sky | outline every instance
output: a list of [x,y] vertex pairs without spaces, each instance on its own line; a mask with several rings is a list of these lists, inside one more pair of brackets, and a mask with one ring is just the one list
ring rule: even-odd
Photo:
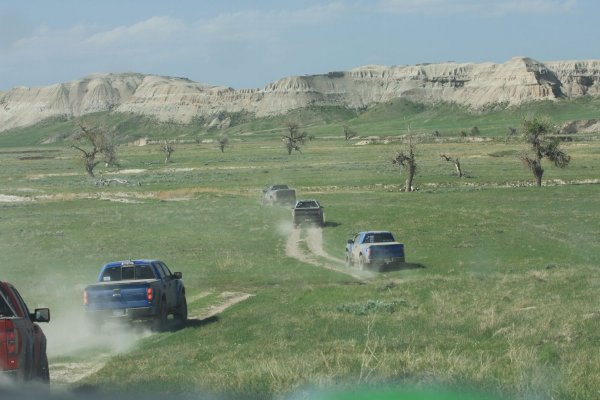
[[451,61],[462,63],[505,62],[516,56],[525,56],[540,61],[581,60],[600,59],[600,0],[265,0],[0,0],[0,91],[7,91],[16,86],[36,87],[77,80],[94,73],[118,73],[131,72],[188,78],[201,83],[243,89],[260,88],[283,77],[343,71],[369,64],[388,65],[410,65]]

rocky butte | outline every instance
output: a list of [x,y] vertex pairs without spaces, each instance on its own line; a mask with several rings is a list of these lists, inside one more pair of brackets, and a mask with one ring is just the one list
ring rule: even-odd
[[0,131],[34,124],[50,117],[76,117],[89,113],[102,111],[136,113],[154,117],[161,121],[189,123],[196,117],[210,118],[222,112],[246,112],[258,117],[283,114],[291,110],[312,105],[334,105],[356,109],[398,98],[424,103],[453,102],[477,110],[498,106],[507,107],[538,100],[550,100],[600,95],[600,60],[539,62],[526,57],[516,57],[503,64],[489,63],[456,63],[452,62],[406,66],[365,66],[342,72],[331,72],[326,74],[283,78],[260,89],[235,90],[227,87],[202,84],[183,78],[136,74],[94,74],[80,80],[34,88],[18,87],[6,92],[0,92]]

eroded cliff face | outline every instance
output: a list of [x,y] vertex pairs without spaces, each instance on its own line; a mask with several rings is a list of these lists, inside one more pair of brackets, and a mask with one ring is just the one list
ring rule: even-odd
[[509,106],[531,101],[576,97],[585,95],[600,96],[600,61],[559,61],[542,63],[528,58],[516,57],[503,64],[444,63],[409,66],[365,66],[347,71],[319,75],[283,78],[260,89],[235,90],[231,88],[201,84],[187,79],[136,74],[95,74],[80,80],[38,88],[15,88],[7,92],[0,92],[0,131],[33,124],[49,117],[63,116],[74,117],[97,111],[130,112],[154,117],[161,121],[189,123],[196,117],[209,118],[221,112],[248,112],[259,117],[283,114],[293,109],[314,105],[334,105],[357,108],[398,98],[427,103],[452,102],[476,109],[480,109],[496,105]]
[[0,131],[12,128],[30,125],[50,117],[63,116],[72,117],[100,111],[113,110],[131,97],[145,76],[138,74],[95,74],[80,80],[43,87],[32,88],[18,87],[0,95]]

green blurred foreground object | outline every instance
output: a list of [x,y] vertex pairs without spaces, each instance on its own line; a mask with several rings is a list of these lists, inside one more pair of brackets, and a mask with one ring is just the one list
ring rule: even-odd
[[460,391],[440,389],[429,389],[425,390],[409,389],[357,389],[359,390],[348,392],[341,392],[324,394],[320,396],[313,397],[313,399],[324,400],[501,400],[499,397],[486,394],[464,391]]

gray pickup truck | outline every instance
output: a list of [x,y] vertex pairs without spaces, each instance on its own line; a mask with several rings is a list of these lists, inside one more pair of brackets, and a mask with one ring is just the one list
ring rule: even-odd
[[262,190],[262,198],[261,200],[263,205],[293,205],[296,201],[296,194],[295,190],[284,184],[279,184],[275,185],[272,185]]
[[303,224],[311,224],[319,226],[324,226],[324,217],[323,208],[317,200],[312,199],[310,200],[298,200],[294,206],[292,211],[293,217],[293,223],[294,227],[298,227]]
[[388,266],[397,265],[402,265],[405,261],[404,245],[396,241],[391,232],[385,231],[364,231],[356,234],[353,239],[347,241],[345,253],[346,263],[349,267],[358,264],[359,269],[370,269],[381,270]]
[[111,321],[131,321],[135,320],[150,321],[154,330],[161,331],[166,329],[168,315],[172,313],[178,325],[183,326],[187,320],[187,306],[186,295],[181,272],[172,272],[165,263],[159,260],[142,259],[138,260],[117,261],[106,264],[101,268],[98,278],[98,283],[89,285],[85,288],[83,300],[87,317],[94,330],[99,331],[104,323]]

